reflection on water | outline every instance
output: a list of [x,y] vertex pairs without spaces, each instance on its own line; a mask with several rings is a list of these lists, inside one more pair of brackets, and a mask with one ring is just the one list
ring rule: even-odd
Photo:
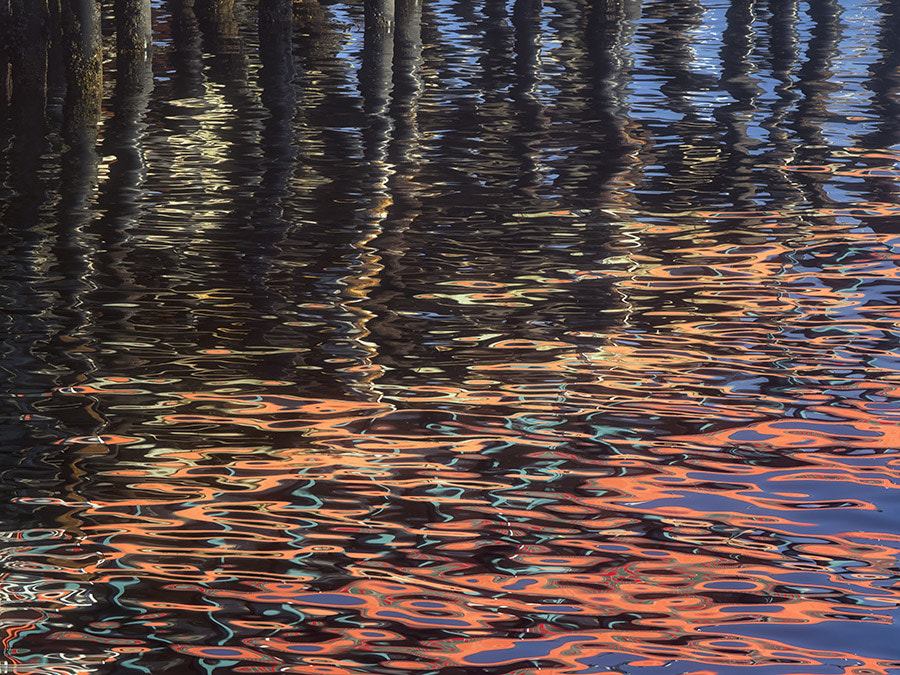
[[[397,1],[394,35],[367,33],[361,4],[263,1],[161,0],[154,3],[152,65],[124,52],[107,57],[101,110],[66,87],[58,45],[45,43],[41,82],[24,79],[16,53],[4,89],[0,145],[3,326],[0,535],[2,673],[142,673],[462,674],[721,673],[886,675],[900,670],[897,647],[900,447],[900,229],[900,42],[900,14],[891,0],[646,0]],[[106,48],[115,52],[111,18],[103,14]]]

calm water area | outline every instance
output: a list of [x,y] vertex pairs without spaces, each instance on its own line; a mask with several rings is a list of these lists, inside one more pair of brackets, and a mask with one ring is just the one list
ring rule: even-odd
[[256,0],[153,0],[151,60],[117,58],[113,2],[102,3],[103,89],[95,118],[74,108],[58,44],[24,44],[41,74],[0,99],[0,674],[61,675],[298,673],[304,675],[891,675],[900,667],[900,3],[880,0],[399,0],[393,33],[366,32],[362,1],[301,0],[281,15],[260,17]]

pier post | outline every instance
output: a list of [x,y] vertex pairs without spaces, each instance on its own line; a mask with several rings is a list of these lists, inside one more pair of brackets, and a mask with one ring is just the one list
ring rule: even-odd
[[373,32],[378,33],[388,33],[393,31],[395,16],[395,0],[364,0],[365,18],[365,31],[367,35]]
[[384,114],[387,108],[392,84],[392,71],[394,44],[395,8],[394,0],[365,0],[365,18],[364,45],[360,74],[360,87],[364,102],[364,108],[367,113]]
[[10,91],[10,51],[9,47],[11,16],[10,0],[0,0],[0,119],[5,118],[9,101]]
[[151,33],[151,17],[150,0],[115,0],[115,13],[117,62],[121,64],[123,56],[128,56],[130,61],[146,59],[149,55],[152,38]]
[[115,88],[112,103],[113,116],[107,123],[104,155],[115,155],[117,159],[115,166],[111,168],[108,183],[109,212],[122,217],[122,225],[129,225],[138,217],[139,208],[133,197],[139,190],[145,169],[144,165],[142,136],[144,125],[143,120],[148,108],[153,82],[151,55],[151,25],[150,0],[115,0],[117,40]]
[[194,6],[196,14],[201,21],[220,27],[228,24],[233,23],[234,11],[234,0],[195,0]]
[[11,92],[11,103],[14,115],[20,115],[28,127],[44,120],[46,105],[46,96],[49,13],[47,0],[9,0],[9,21],[7,27]]
[[[151,43],[152,45],[150,0],[116,0],[115,9],[116,37],[116,66],[115,113],[117,119],[125,118],[131,121],[124,125],[130,128],[144,114],[152,84]],[[130,138],[126,145],[131,145],[134,139]]]
[[67,81],[66,106],[66,116],[88,124],[99,122],[102,91],[102,49],[100,25],[100,8],[97,0],[64,0],[62,16],[65,50],[65,62]]
[[64,145],[62,160],[60,219],[70,228],[80,227],[89,217],[89,205],[98,172],[97,138],[101,112],[102,90],[102,49],[100,15],[100,6],[98,0],[63,0],[61,13],[66,81],[66,93],[63,108],[63,126],[62,130]]
[[261,89],[261,100],[270,117],[264,123],[262,140],[267,166],[262,182],[263,188],[272,190],[280,196],[285,190],[294,164],[293,121],[297,99],[294,82],[295,70],[293,51],[293,12],[291,0],[260,0],[258,32],[259,38],[259,54],[262,67],[259,78]]

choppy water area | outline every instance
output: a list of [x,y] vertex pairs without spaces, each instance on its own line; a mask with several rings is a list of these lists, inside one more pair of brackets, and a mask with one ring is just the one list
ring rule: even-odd
[[154,3],[153,69],[117,76],[115,59],[106,59],[102,122],[96,130],[71,128],[50,48],[46,105],[40,115],[4,104],[0,139],[3,452],[0,456],[0,632],[4,672],[44,674],[231,673],[514,675],[660,674],[877,675],[900,672],[897,634],[900,449],[900,248],[900,12],[891,0],[723,1],[436,0],[402,6],[393,40],[364,35],[360,4],[295,2],[292,22],[258,22],[253,1],[210,12],[176,0]]

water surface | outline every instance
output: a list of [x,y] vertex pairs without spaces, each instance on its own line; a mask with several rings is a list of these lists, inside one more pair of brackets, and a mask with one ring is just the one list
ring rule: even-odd
[[51,45],[45,102],[38,113],[6,105],[0,125],[2,392],[0,475],[1,672],[38,674],[236,673],[502,675],[650,674],[879,675],[900,672],[897,642],[900,449],[900,198],[900,14],[891,0],[434,1],[403,5],[393,40],[364,35],[360,3],[295,2],[293,23],[259,23],[251,0],[210,15],[173,0],[154,2],[153,68],[121,75],[110,52],[100,126],[77,128],[68,115]]

